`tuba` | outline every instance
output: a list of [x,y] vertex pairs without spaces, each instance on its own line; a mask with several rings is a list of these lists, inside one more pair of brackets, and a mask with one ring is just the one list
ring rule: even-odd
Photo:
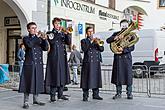
[[132,22],[127,29],[123,30],[119,33],[118,32],[117,36],[124,36],[122,39],[116,40],[115,41],[110,43],[110,49],[111,49],[113,53],[117,54],[121,54],[122,53],[118,51],[118,48],[122,47],[120,48],[123,48],[130,47],[137,43],[139,39],[139,36],[134,32],[130,32],[136,29],[136,24],[133,22]]

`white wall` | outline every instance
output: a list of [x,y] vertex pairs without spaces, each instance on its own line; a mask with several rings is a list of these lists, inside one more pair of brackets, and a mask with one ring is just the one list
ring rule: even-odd
[[109,7],[109,0],[95,0],[95,3],[106,7]]

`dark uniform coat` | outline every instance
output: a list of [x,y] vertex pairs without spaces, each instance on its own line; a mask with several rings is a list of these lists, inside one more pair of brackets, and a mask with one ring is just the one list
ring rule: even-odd
[[44,92],[44,80],[43,65],[43,61],[42,57],[43,53],[41,52],[48,50],[48,44],[47,40],[44,40],[34,35],[33,37],[29,35],[23,38],[23,42],[25,46],[26,50],[25,51],[25,62],[24,60],[23,68],[20,80],[19,92],[28,93],[37,94],[43,92]]
[[[132,58],[131,51],[135,50],[134,49],[134,44],[133,46],[126,48],[124,48],[122,54],[114,54],[114,59],[113,63],[112,76],[111,83],[118,85],[132,85],[132,76],[133,78],[132,71]],[[110,37],[107,39],[107,43],[109,43],[113,42],[115,37],[118,33],[117,31],[116,33],[115,33]]]
[[50,45],[50,50],[48,54],[47,64],[46,71],[46,86],[52,86],[56,87],[65,86],[65,85],[70,83],[70,76],[68,64],[67,59],[67,54],[65,44],[70,45],[71,43],[71,37],[67,34],[65,34],[62,32],[59,33],[59,32],[53,29],[50,33],[49,31],[48,34],[52,35],[54,37],[50,39],[48,36],[48,40]]
[[101,52],[105,51],[104,50],[104,47],[102,46],[97,45],[99,44],[91,43],[91,42],[89,38],[86,38],[81,40],[81,48],[84,53],[83,64],[82,63],[81,78],[81,82],[80,87],[84,89],[88,89],[101,88],[102,86],[101,67],[100,63],[102,60],[101,56]]

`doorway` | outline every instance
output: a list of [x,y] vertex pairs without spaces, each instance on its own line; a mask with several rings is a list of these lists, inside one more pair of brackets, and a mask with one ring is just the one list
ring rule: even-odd
[[19,47],[19,45],[22,41],[22,37],[20,36],[21,34],[21,29],[19,28],[15,29],[7,29],[7,63],[10,65],[15,65],[16,64],[17,66],[18,62],[17,58],[17,54]]

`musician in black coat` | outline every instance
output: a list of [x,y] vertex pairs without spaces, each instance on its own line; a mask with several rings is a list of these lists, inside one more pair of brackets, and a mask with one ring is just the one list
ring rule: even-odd
[[[132,84],[133,80],[132,82],[133,77],[132,72],[132,58],[131,53],[134,49],[134,44],[133,46],[125,48],[119,48],[119,52],[121,53],[117,54],[114,54],[114,59],[112,73],[112,77],[111,82],[116,85],[116,95],[112,98],[114,99],[121,98],[122,89],[122,85],[127,85],[126,89],[127,91],[127,99],[133,99],[132,90]],[[116,32],[110,37],[106,40],[108,44],[109,43],[114,42],[116,40],[122,39],[124,36],[117,35],[121,32],[119,31],[120,32]],[[121,25],[122,30],[125,29],[127,29],[128,25],[128,21],[125,19],[120,22],[120,27]]]
[[37,97],[38,97],[38,94],[44,92],[44,80],[43,65],[43,61],[42,54],[44,49],[44,51],[48,50],[48,43],[45,37],[42,38],[36,35],[37,31],[37,27],[36,23],[32,22],[31,22],[27,24],[27,29],[29,33],[29,35],[24,37],[23,40],[24,46],[25,44],[25,60],[23,66],[22,73],[20,79],[20,81],[19,92],[24,93],[24,103],[23,108],[27,109],[28,108],[29,108],[28,102],[29,96],[29,94],[33,94],[33,104],[44,105],[45,103],[39,101]]
[[81,48],[84,53],[83,64],[82,62],[81,78],[81,82],[80,87],[82,88],[83,92],[83,101],[88,101],[89,89],[92,89],[93,91],[93,99],[103,100],[103,98],[99,96],[99,88],[103,87],[102,86],[101,68],[101,66],[100,62],[102,61],[101,52],[105,51],[104,50],[103,44],[99,44],[98,42],[94,40],[93,35],[93,28],[91,27],[87,27],[86,29],[86,33],[87,37],[86,38],[81,40]]
[[62,32],[61,30],[60,23],[61,19],[59,18],[54,18],[52,22],[52,23],[54,27],[52,31],[48,32],[47,31],[48,36],[48,40],[50,45],[50,50],[48,53],[47,63],[46,72],[46,86],[49,86],[50,88],[50,101],[53,102],[56,100],[55,97],[55,92],[58,91],[58,99],[68,100],[68,98],[63,95],[63,90],[65,85],[70,84],[71,81],[70,80],[69,66],[68,65],[67,58],[66,45],[70,45],[71,43],[71,38],[69,33],[67,29],[66,32]]

